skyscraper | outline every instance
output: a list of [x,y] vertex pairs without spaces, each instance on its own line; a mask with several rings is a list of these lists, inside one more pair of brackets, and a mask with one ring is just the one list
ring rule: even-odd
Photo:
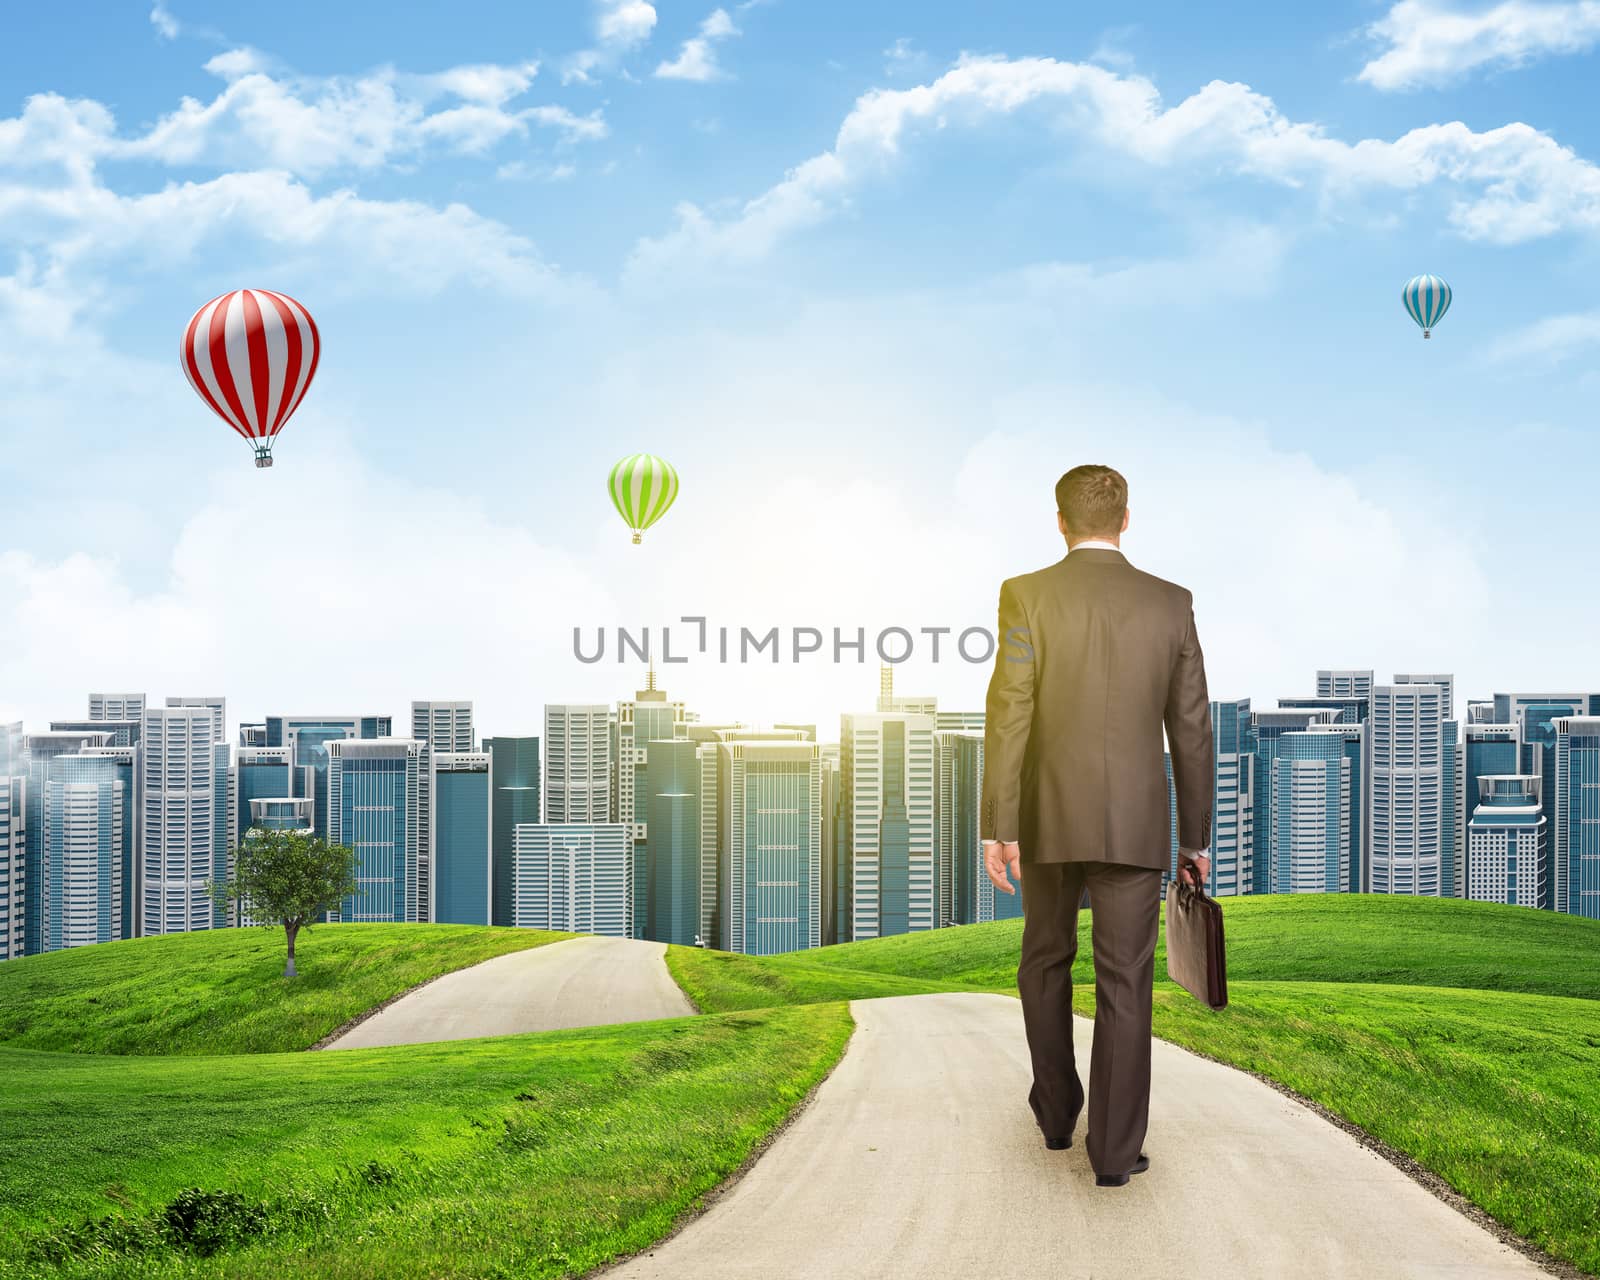
[[40,876],[29,891],[37,895],[40,914],[40,951],[55,951],[119,938],[122,924],[124,787],[115,758],[71,754],[57,756],[49,762],[43,807],[43,850]]
[[253,821],[252,801],[261,798],[284,798],[293,796],[293,772],[291,747],[241,747],[236,750],[233,765],[233,783],[230,793],[230,827],[234,847]]
[[767,955],[820,946],[822,902],[820,751],[816,744],[799,742],[738,742],[718,745],[719,856],[724,866],[721,949],[748,954]]
[[1600,920],[1600,715],[1562,717],[1555,720],[1555,807],[1554,910]]
[[1376,687],[1373,692],[1367,821],[1369,866],[1366,887],[1370,892],[1453,897],[1456,893],[1458,810],[1463,802],[1458,792],[1459,762],[1458,725],[1446,715],[1450,689],[1437,684],[1403,683]]
[[610,818],[610,738],[608,708],[605,704],[546,704],[545,711],[543,799],[545,823],[555,824],[578,823],[608,825]]
[[842,719],[841,764],[844,823],[852,885],[851,912],[852,937],[859,939],[937,928],[937,887],[935,882],[934,795],[935,788],[934,721],[932,714],[889,712],[845,714]]
[[429,742],[435,752],[470,753],[476,749],[473,718],[473,703],[469,700],[451,701],[421,700],[411,702],[412,725],[411,736],[415,739]]
[[492,845],[492,754],[487,750],[466,752],[430,751],[434,777],[430,791],[431,805],[432,870],[430,875],[432,920],[439,923],[492,924],[493,868]]
[[[1484,797],[1479,779],[1491,776],[1502,777],[1537,771],[1524,768],[1519,726],[1509,723],[1495,723],[1481,720],[1463,725],[1462,768],[1463,821],[1460,839],[1466,862],[1462,869],[1467,896],[1471,897],[1471,818]],[[1545,848],[1540,855],[1548,862],[1552,856],[1551,849]],[[1539,828],[1547,842],[1551,835],[1547,825]],[[1553,761],[1550,772],[1553,798]]]
[[60,756],[76,754],[90,747],[104,747],[112,742],[114,734],[107,731],[28,734],[24,739],[24,755],[27,765],[25,829],[25,850],[22,897],[24,938],[23,945],[24,954],[37,954],[44,948],[44,898],[38,887],[42,884],[45,828],[44,807],[51,761]]
[[484,739],[483,748],[491,754],[493,796],[491,801],[493,880],[492,924],[510,927],[514,922],[513,897],[515,845],[515,826],[540,822],[541,812],[541,774],[540,741],[537,736],[515,737],[503,736]]
[[0,961],[16,958],[23,954],[26,844],[26,797],[28,768],[22,722],[0,724]]
[[312,798],[316,835],[326,838],[328,834],[328,742],[345,739],[372,740],[389,737],[392,732],[392,717],[377,715],[303,714],[266,717],[266,745],[270,747],[289,747],[293,771],[293,796]]
[[[1255,742],[1252,736],[1253,721],[1250,698],[1231,701],[1211,701],[1215,768],[1212,838],[1209,893],[1213,896],[1236,896],[1254,891],[1254,869],[1257,780]],[[1170,873],[1177,873],[1175,861]]]
[[1287,733],[1279,737],[1270,781],[1275,793],[1273,807],[1274,835],[1268,888],[1275,893],[1343,893],[1350,888],[1353,835],[1359,824],[1359,756],[1345,749],[1353,741],[1359,754],[1361,726],[1333,725]]
[[1443,673],[1415,673],[1403,674],[1397,673],[1392,683],[1396,685],[1432,685],[1441,689],[1443,696],[1444,718],[1448,720],[1454,720],[1455,680],[1453,674]]
[[941,924],[966,924],[1021,917],[1021,891],[1011,895],[998,891],[988,877],[982,854],[980,823],[984,759],[984,737],[980,730],[937,733],[939,757],[939,793],[938,830],[940,845],[940,872]]
[[[1278,742],[1285,734],[1304,731],[1311,726],[1337,723],[1342,715],[1339,707],[1330,704],[1311,708],[1256,710],[1251,712],[1248,745],[1254,758],[1251,764],[1253,801],[1251,855],[1247,890],[1241,882],[1241,892],[1266,893],[1270,891],[1274,853],[1273,840],[1277,829],[1274,816],[1275,792],[1271,785]],[[1170,856],[1169,877],[1177,872],[1175,843]],[[1173,838],[1175,842],[1176,828],[1174,815]]]
[[1548,895],[1543,883],[1546,849],[1549,839],[1540,796],[1542,779],[1535,775],[1498,776],[1487,774],[1478,777],[1477,799],[1468,826],[1467,895],[1468,899],[1538,908]]
[[88,718],[92,721],[142,721],[146,707],[146,695],[142,693],[92,693],[88,696]]
[[427,744],[413,739],[392,737],[372,739],[339,738],[327,740],[329,842],[348,846],[355,850],[357,893],[343,900],[338,917],[343,922],[414,922],[427,919],[427,851],[420,843],[420,811],[426,800],[426,775],[429,765]]
[[848,876],[843,867],[840,850],[844,843],[841,821],[841,780],[839,743],[821,745],[820,756],[821,765],[823,932],[824,945],[835,944],[848,936]]
[[1558,807],[1556,789],[1556,719],[1594,713],[1589,710],[1592,695],[1580,692],[1494,694],[1496,723],[1515,725],[1521,746],[1520,764],[1502,771],[1506,773],[1537,774],[1541,779],[1540,795],[1542,811],[1547,823],[1542,884],[1546,896],[1542,906],[1554,910],[1561,879],[1557,872],[1555,842]]
[[702,844],[701,779],[700,744],[686,739],[651,741],[646,769],[648,890],[640,934],[652,940],[687,946],[713,943],[702,935],[702,904],[703,858],[716,856],[716,848],[705,849]]
[[513,914],[516,927],[551,929],[618,937],[628,937],[630,829],[622,824],[601,823],[519,824],[515,831]]
[[219,720],[215,710],[205,705],[146,709],[142,727],[143,775],[141,783],[141,932],[145,935],[183,932],[214,927],[225,920],[216,910],[208,886],[217,873],[219,835],[225,822],[227,786],[226,770],[219,776],[217,747],[227,748],[216,736]]
[[197,695],[195,696],[168,696],[165,700],[167,708],[199,707],[209,709],[214,716],[214,742],[227,742],[226,723],[226,698],[220,695]]
[[633,937],[645,937],[644,923],[649,913],[649,880],[650,862],[647,846],[649,798],[647,778],[648,757],[652,742],[672,740],[686,736],[686,704],[669,701],[666,692],[657,688],[653,669],[648,675],[646,688],[636,692],[635,700],[618,702],[614,720],[612,786],[610,817],[631,827],[632,854],[630,877],[632,892],[630,920]]
[[1374,672],[1370,669],[1322,669],[1317,672],[1317,696],[1325,698],[1345,698],[1370,699],[1374,685]]
[[142,844],[140,825],[143,806],[139,789],[142,778],[142,748],[138,746],[107,745],[84,747],[79,754],[85,757],[99,757],[109,760],[122,787],[121,850],[121,908],[116,937],[126,939],[137,935],[140,925],[140,870],[139,855]]

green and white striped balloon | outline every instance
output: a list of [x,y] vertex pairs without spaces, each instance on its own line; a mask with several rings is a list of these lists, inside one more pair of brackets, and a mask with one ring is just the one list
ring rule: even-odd
[[639,453],[623,458],[611,470],[608,487],[614,506],[633,532],[632,541],[640,544],[642,531],[656,523],[672,505],[678,493],[679,479],[676,470],[663,459],[650,454]]

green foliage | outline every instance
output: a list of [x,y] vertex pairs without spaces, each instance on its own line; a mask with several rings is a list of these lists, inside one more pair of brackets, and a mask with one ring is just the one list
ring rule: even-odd
[[354,851],[349,846],[335,845],[306,832],[252,828],[238,846],[231,877],[221,894],[238,905],[242,914],[265,924],[282,924],[289,928],[309,927],[316,919],[338,908],[344,899],[359,892]]
[[502,955],[572,936],[548,931],[449,925],[322,924],[299,950],[301,977],[283,978],[283,939],[258,929],[223,929],[115,942],[28,957],[0,964],[0,1042],[40,1049],[83,1053],[203,1055],[303,1050],[358,1015],[434,977]]

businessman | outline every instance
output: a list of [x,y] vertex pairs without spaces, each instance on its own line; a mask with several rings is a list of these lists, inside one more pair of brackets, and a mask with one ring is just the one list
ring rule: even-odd
[[1024,924],[1018,982],[1033,1072],[1029,1103],[1049,1149],[1068,1148],[1086,1097],[1074,1059],[1071,984],[1080,899],[1087,888],[1092,914],[1096,1012],[1088,1091],[1087,1152],[1099,1186],[1122,1186],[1150,1165],[1142,1147],[1147,1128],[1151,1064],[1153,956],[1157,938],[1162,868],[1168,866],[1171,832],[1162,740],[1170,751],[1177,812],[1180,880],[1203,886],[1209,869],[1213,784],[1213,744],[1208,691],[1189,591],[1132,567],[1119,548],[1129,522],[1127,483],[1114,469],[1090,464],[1067,471],[1056,486],[1057,523],[1069,550],[1057,564],[1003,582],[999,605],[999,647],[987,697],[982,832],[986,873],[1001,892],[1023,891]]

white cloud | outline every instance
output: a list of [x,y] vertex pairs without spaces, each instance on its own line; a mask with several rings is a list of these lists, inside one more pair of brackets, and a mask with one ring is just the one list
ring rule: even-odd
[[252,256],[275,253],[297,260],[325,261],[345,288],[431,293],[462,281],[514,296],[563,296],[583,291],[581,283],[561,277],[543,261],[533,243],[458,203],[436,208],[419,202],[370,200],[344,189],[320,197],[284,172],[231,173],[206,182],[174,184],[152,193],[124,197],[102,186],[49,189],[0,186],[0,211],[14,241],[32,245],[68,297],[109,271],[189,261],[204,248],[224,241],[253,246]]
[[1492,357],[1499,363],[1519,363],[1545,365],[1561,362],[1587,348],[1600,346],[1600,310],[1545,318],[1500,340],[1491,350]]
[[527,92],[538,72],[538,63],[466,65],[422,76],[385,69],[358,77],[307,78],[271,74],[267,61],[253,50],[234,50],[211,59],[206,68],[227,84],[208,104],[189,97],[140,137],[107,141],[109,154],[157,159],[169,164],[215,163],[282,168],[308,177],[343,168],[372,169],[413,157],[435,144],[466,154],[482,153],[508,137],[526,137],[530,124],[561,126],[569,139],[605,136],[599,112],[580,118],[555,105],[516,109],[507,104]]
[[1518,68],[1545,56],[1588,52],[1600,42],[1600,0],[1542,3],[1532,0],[1505,0],[1488,8],[1468,8],[1435,0],[1399,0],[1384,17],[1367,27],[1367,34],[1386,48],[1364,66],[1358,78],[1383,90],[1407,90],[1449,84],[1478,69]]
[[[245,719],[293,704],[359,704],[398,711],[423,686],[477,699],[480,720],[501,731],[536,728],[549,687],[504,678],[508,673],[570,666],[570,620],[617,617],[611,597],[573,557],[542,545],[527,526],[489,514],[471,497],[379,470],[297,422],[293,448],[281,447],[274,470],[258,473],[241,453],[238,463],[184,489],[207,499],[188,515],[153,586],[141,586],[131,567],[114,558],[75,553],[53,558],[0,550],[0,589],[27,618],[0,650],[0,689],[27,702],[6,707],[40,725],[46,716],[79,712],[88,688],[131,680],[156,695],[222,687]],[[289,576],[240,572],[238,548],[269,545],[272,564],[295,566]],[[420,588],[427,598],[395,629],[375,602],[417,599]],[[293,633],[292,643],[273,643],[271,662],[253,662],[248,655],[280,631]],[[117,618],[118,644],[105,645],[106,617]]]
[[149,19],[160,37],[167,40],[177,39],[181,32],[181,26],[165,4],[157,0],[150,12]]
[[684,41],[676,58],[660,63],[654,73],[656,77],[697,82],[704,82],[725,77],[727,73],[718,64],[714,43],[740,34],[726,10],[718,8],[703,20],[697,35]]
[[597,47],[581,50],[565,59],[562,71],[562,83],[593,83],[597,74],[613,69],[624,56],[647,42],[656,24],[657,16],[654,6],[644,0],[595,0],[595,33]]
[[1460,235],[1494,243],[1513,243],[1566,230],[1600,230],[1600,169],[1540,131],[1519,122],[1479,133],[1459,122],[1417,128],[1394,140],[1342,141],[1314,123],[1289,120],[1270,99],[1243,84],[1214,81],[1172,107],[1165,107],[1152,81],[1087,63],[1066,63],[1047,58],[965,57],[937,80],[908,89],[876,89],[860,97],[839,128],[832,148],[797,165],[778,183],[723,218],[686,203],[678,208],[678,227],[658,239],[640,241],[630,265],[635,272],[667,271],[680,262],[746,262],[765,256],[780,240],[839,213],[853,189],[884,170],[919,130],[971,125],[1031,108],[1049,108],[1054,129],[1154,168],[1255,177],[1288,187],[1314,187],[1329,198],[1443,186],[1457,195],[1446,216]]

